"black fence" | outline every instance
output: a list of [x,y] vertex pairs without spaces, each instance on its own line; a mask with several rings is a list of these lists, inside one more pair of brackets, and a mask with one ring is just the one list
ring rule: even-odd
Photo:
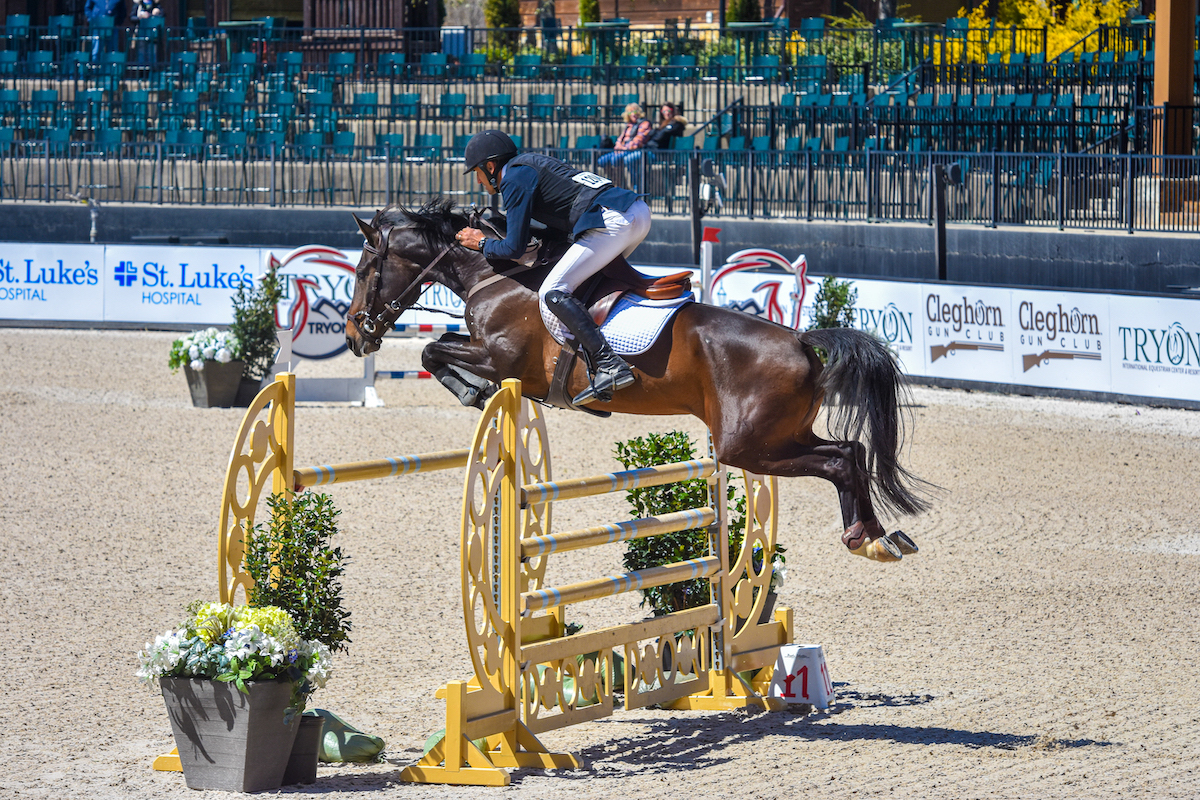
[[[948,218],[954,222],[984,225],[1029,225],[1110,230],[1200,232],[1200,158],[1124,155],[974,153],[789,151],[654,151],[620,165],[605,164],[606,151],[550,149],[546,152],[643,192],[657,215],[690,215],[697,187],[690,182],[692,159],[709,158],[727,183],[717,215],[759,218],[883,222],[932,220],[931,176],[934,164],[959,164],[962,184],[947,189]],[[105,203],[173,203],[254,206],[341,206],[375,209],[394,202],[414,206],[438,196],[452,198],[461,205],[491,203],[449,148],[338,147],[331,145],[270,145],[264,150],[243,145],[123,144],[98,151],[86,143],[16,142],[0,160],[0,201],[62,202],[71,194]]]

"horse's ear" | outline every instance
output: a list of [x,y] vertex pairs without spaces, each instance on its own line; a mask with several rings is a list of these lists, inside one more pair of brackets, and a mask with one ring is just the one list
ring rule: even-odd
[[379,231],[375,229],[368,223],[357,217],[358,215],[351,213],[364,237],[370,242],[374,244],[379,235]]

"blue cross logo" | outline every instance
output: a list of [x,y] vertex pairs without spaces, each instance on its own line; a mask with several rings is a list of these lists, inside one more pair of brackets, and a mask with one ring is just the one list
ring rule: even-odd
[[127,287],[133,285],[137,280],[137,270],[132,261],[122,261],[115,267],[114,276],[119,285],[123,287]]

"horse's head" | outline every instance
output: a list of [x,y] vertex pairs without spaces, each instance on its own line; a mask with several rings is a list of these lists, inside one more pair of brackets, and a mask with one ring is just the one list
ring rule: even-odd
[[[345,329],[348,347],[355,355],[364,356],[379,349],[383,337],[404,311],[415,304],[420,297],[424,283],[431,281],[446,282],[445,270],[434,271],[444,256],[457,247],[453,233],[453,220],[449,212],[451,204],[443,202],[414,211],[402,209],[383,209],[368,223],[354,216],[366,241],[356,272],[354,295],[347,313]],[[431,224],[435,217],[439,218],[439,224]]]

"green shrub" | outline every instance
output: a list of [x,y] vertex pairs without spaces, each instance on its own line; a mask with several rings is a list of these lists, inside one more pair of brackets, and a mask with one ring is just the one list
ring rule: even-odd
[[[629,570],[639,570],[709,555],[709,535],[707,529],[690,529],[628,541],[623,565]],[[666,434],[653,433],[615,444],[615,457],[627,470],[696,459],[694,446],[686,432],[674,431]],[[628,490],[627,499],[637,517],[647,517],[709,505],[706,479],[694,479],[678,483]],[[643,605],[649,605],[657,616],[709,603],[711,582],[706,578],[642,589]],[[745,522],[746,496],[735,492],[732,480],[727,483],[728,498],[735,503],[728,522],[730,558],[735,558],[740,551]]]
[[848,281],[838,281],[833,275],[827,275],[822,280],[817,289],[812,308],[812,321],[808,328],[810,330],[826,328],[854,327],[854,308],[857,298],[857,292]]
[[233,321],[229,329],[241,344],[241,356],[245,364],[243,375],[260,381],[269,373],[274,362],[277,345],[275,309],[282,298],[282,286],[276,274],[276,268],[272,267],[262,277],[254,288],[247,290],[245,283],[240,284],[233,299]]
[[246,573],[256,582],[248,601],[253,607],[276,606],[289,612],[301,638],[322,641],[332,651],[345,650],[351,626],[349,611],[343,610],[340,581],[346,560],[340,547],[330,546],[330,539],[338,533],[337,522],[338,512],[328,495],[303,492],[297,495],[288,494],[274,495],[267,500],[272,515],[269,525],[257,524],[247,536],[244,559]]
[[726,22],[759,22],[763,21],[762,10],[759,0],[729,0],[726,11]]

